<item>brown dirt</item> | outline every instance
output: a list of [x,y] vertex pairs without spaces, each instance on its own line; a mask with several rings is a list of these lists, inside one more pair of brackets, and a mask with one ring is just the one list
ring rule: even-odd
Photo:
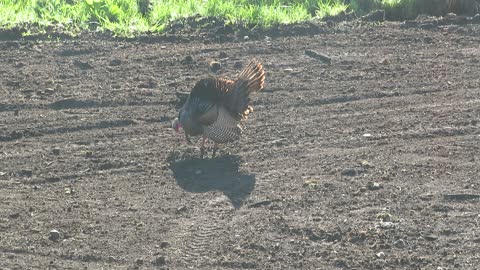
[[[435,25],[427,29],[395,23],[376,24],[331,23],[325,30],[300,36],[289,35],[218,43],[195,37],[126,41],[90,36],[64,40],[3,40],[0,46],[0,268],[37,269],[119,268],[222,269],[477,269],[480,264],[480,49],[480,25]],[[223,147],[219,158],[199,160],[199,149],[181,142],[170,127],[184,93],[201,77],[210,74],[208,61],[220,59],[222,66],[216,75],[235,76],[243,65],[253,58],[263,61],[267,74],[266,89],[254,97],[254,112],[249,120],[247,134],[240,142]],[[332,63],[328,66],[304,53],[307,49],[331,56]]]

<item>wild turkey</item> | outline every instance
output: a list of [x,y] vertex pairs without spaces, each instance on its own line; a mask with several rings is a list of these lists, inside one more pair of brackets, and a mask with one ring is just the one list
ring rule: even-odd
[[179,112],[178,117],[172,122],[172,126],[178,133],[181,127],[184,130],[187,141],[191,143],[189,136],[196,136],[201,135],[203,138],[201,146],[201,157],[202,159],[205,151],[205,142],[207,138],[214,142],[212,157],[214,157],[219,143],[226,143],[238,140],[243,132],[245,127],[244,123],[248,116],[253,110],[250,104],[250,94],[264,88],[265,73],[261,64],[256,62],[252,61],[240,74],[235,81],[224,78],[208,78],[202,79],[196,83],[185,103]]

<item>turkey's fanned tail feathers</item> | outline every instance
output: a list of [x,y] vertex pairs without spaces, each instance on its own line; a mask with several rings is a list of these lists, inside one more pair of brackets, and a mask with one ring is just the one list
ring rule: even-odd
[[249,105],[250,101],[249,95],[253,92],[259,91],[264,88],[265,73],[261,64],[254,61],[252,61],[240,74],[238,78],[234,83],[231,90],[226,93],[225,103],[227,109],[234,115],[245,117],[253,110]]

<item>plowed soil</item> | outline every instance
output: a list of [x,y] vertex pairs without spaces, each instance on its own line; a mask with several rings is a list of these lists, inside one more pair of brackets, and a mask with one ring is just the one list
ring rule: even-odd
[[[248,37],[227,35],[219,39],[199,33],[171,35],[167,38],[145,38],[141,40],[120,40],[91,34],[72,39],[17,39],[6,36],[0,44],[0,267],[4,269],[121,269],[149,268],[172,269],[478,269],[480,262],[480,25],[432,25],[425,27],[389,22],[379,24],[331,22],[315,26],[315,31],[276,33]],[[267,78],[265,90],[252,97],[254,112],[248,120],[246,133],[240,142],[222,146],[217,158],[199,159],[199,144],[189,145],[169,127],[185,96],[197,80],[208,75],[234,78],[248,61],[254,58],[264,63]],[[330,56],[331,65],[305,54],[306,49]],[[213,72],[208,64],[213,60],[220,61],[220,70]]]

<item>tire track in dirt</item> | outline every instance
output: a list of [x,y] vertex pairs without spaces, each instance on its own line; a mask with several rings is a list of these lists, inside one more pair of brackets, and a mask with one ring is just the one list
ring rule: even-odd
[[172,235],[177,235],[179,240],[176,241],[175,254],[172,254],[172,258],[176,265],[196,269],[195,267],[205,267],[215,265],[216,263],[213,259],[212,252],[215,252],[216,243],[216,239],[219,239],[219,236],[225,232],[225,228],[228,219],[223,218],[225,214],[229,215],[227,210],[221,210],[219,211],[207,211],[198,213],[194,216],[190,217],[188,222],[182,222],[180,224]]

